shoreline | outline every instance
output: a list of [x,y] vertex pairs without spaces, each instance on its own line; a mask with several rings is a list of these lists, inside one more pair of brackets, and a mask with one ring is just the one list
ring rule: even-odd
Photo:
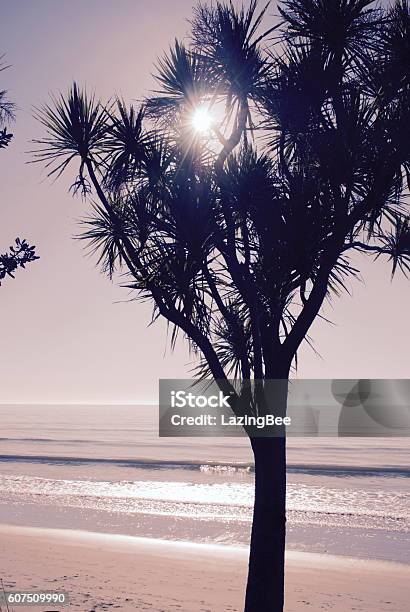
[[[187,543],[65,529],[53,529],[12,526],[1,524],[0,573],[7,589],[64,590],[71,593],[71,607],[82,612],[94,612],[113,609],[132,610],[195,612],[241,612],[246,578],[248,549],[215,544]],[[357,559],[312,553],[288,551],[287,556],[286,587],[287,597],[286,612],[298,612],[308,608],[314,610],[326,609],[338,612],[353,610],[369,612],[405,612],[408,602],[407,585],[410,578],[410,567],[392,562]]]
[[[138,536],[116,533],[79,529],[38,527],[16,525],[5,523],[0,523],[0,537],[9,536],[33,538],[42,538],[46,535],[50,541],[58,541],[82,547],[104,546],[106,550],[130,552],[136,550],[145,549],[152,554],[176,556],[183,553],[185,558],[189,556],[200,557],[213,557],[215,554],[247,562],[249,551],[249,546],[227,544],[196,542],[185,540],[175,540]],[[294,550],[286,550],[286,563],[305,566],[309,563],[317,567],[327,567],[334,566],[346,568],[363,565],[370,566],[376,569],[388,568],[386,569],[403,568],[408,569],[410,578],[410,565],[405,562],[322,553]]]
[[[85,529],[38,527],[0,523],[0,538],[4,535],[9,536],[33,538],[43,538],[47,536],[50,541],[60,541],[67,544],[76,545],[87,548],[98,546],[102,546],[107,550],[115,551],[132,552],[136,550],[145,549],[151,554],[166,554],[170,556],[177,556],[182,553],[186,556],[209,556],[220,555],[241,560],[248,560],[249,546],[226,544],[210,544],[206,542],[192,542],[188,540],[172,540],[100,531],[89,531]],[[305,566],[308,562],[318,567],[328,567],[333,566],[349,568],[354,563],[356,567],[362,565],[371,566],[377,569],[388,568],[386,569],[403,568],[408,569],[410,578],[410,565],[406,562],[323,553],[294,550],[286,550],[286,563]]]

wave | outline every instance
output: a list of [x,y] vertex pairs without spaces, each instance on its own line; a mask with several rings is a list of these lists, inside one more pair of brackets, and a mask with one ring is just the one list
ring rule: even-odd
[[[232,479],[201,480],[194,482],[190,479],[181,480],[145,479],[112,481],[108,480],[70,479],[58,479],[14,474],[0,476],[0,498],[39,505],[101,510],[132,515],[185,516],[195,519],[212,519],[246,521],[251,519],[254,493],[252,482]],[[293,524],[317,524],[337,526],[341,520],[346,526],[405,531],[409,530],[409,513],[407,495],[405,491],[377,488],[347,488],[289,483],[287,494],[288,516]]]
[[[107,464],[138,469],[157,470],[190,470],[203,472],[224,473],[245,473],[250,474],[254,472],[254,464],[245,462],[202,462],[185,460],[179,461],[156,459],[134,458],[136,459],[120,458],[63,456],[52,455],[2,454],[0,458],[0,462],[33,463],[41,464],[43,463],[59,465]],[[377,468],[370,466],[322,465],[318,464],[302,464],[290,463],[287,468],[287,472],[314,475],[347,477],[345,476],[368,477],[410,477],[410,468],[400,467],[387,467]]]
[[254,467],[250,465],[244,466],[232,465],[218,464],[214,465],[208,464],[199,464],[199,470],[204,473],[230,474],[248,474],[254,472]]

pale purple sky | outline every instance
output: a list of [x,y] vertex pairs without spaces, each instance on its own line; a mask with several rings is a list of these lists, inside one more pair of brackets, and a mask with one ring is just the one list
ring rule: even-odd
[[[140,402],[156,400],[158,378],[188,377],[190,357],[182,343],[173,354],[167,349],[165,324],[149,326],[150,306],[125,301],[130,297],[127,291],[108,281],[84,255],[81,244],[71,238],[78,230],[76,222],[85,212],[85,203],[68,195],[68,176],[51,185],[38,165],[26,165],[31,138],[41,136],[41,127],[32,119],[32,107],[46,101],[49,93],[67,89],[73,79],[85,84],[104,98],[119,93],[129,100],[142,97],[153,85],[151,75],[154,61],[175,37],[186,34],[192,0],[38,0],[1,2],[0,52],[5,52],[12,68],[1,75],[1,86],[9,89],[9,95],[18,105],[17,123],[13,127],[15,138],[8,150],[0,152],[0,248],[6,248],[18,234],[37,244],[41,259],[0,287],[0,402]],[[352,281],[353,298],[346,295],[325,310],[337,326],[318,321],[311,331],[322,360],[308,348],[301,350],[299,375],[305,377],[355,377],[410,378],[408,350],[410,337],[409,330],[410,294],[408,282],[400,275],[390,283],[390,266],[360,258],[365,284]]]

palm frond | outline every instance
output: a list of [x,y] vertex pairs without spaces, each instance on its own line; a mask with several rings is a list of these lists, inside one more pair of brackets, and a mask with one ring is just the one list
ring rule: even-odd
[[118,213],[114,215],[96,203],[92,203],[92,214],[81,220],[81,226],[85,228],[76,238],[87,241],[87,249],[89,253],[97,255],[97,265],[101,266],[102,271],[112,279],[117,267],[121,267],[122,261],[122,240],[124,236],[124,229],[121,217]]
[[243,5],[239,9],[231,2],[218,2],[214,5],[207,5],[200,3],[194,10],[194,17],[191,22],[192,32],[192,40],[197,51],[203,58],[209,72],[212,76],[216,92],[226,96],[227,108],[228,113],[234,103],[239,100],[243,100],[248,97],[257,99],[258,90],[268,70],[267,61],[260,48],[260,44],[268,35],[271,29],[264,32],[259,31],[269,4],[268,2],[258,13],[258,0],[251,0],[246,10]]
[[382,242],[384,246],[383,252],[388,254],[389,258],[392,262],[392,276],[394,276],[398,267],[406,277],[410,272],[410,217],[405,217],[403,218],[398,218],[393,230],[382,237]]
[[34,161],[45,163],[49,170],[48,175],[59,177],[73,159],[78,157],[81,163],[79,177],[79,181],[83,179],[84,164],[89,160],[99,160],[107,132],[107,111],[93,95],[89,96],[85,90],[81,89],[74,83],[65,97],[61,94],[57,97],[52,96],[52,105],[47,104],[35,110],[35,117],[44,127],[47,134],[45,138],[33,140],[38,147],[34,152]]
[[265,120],[264,128],[269,134],[268,145],[278,153],[281,146],[289,152],[296,144],[301,135],[310,131],[323,120],[323,105],[329,94],[329,80],[322,57],[308,44],[302,44],[297,47],[289,47],[279,55],[272,55],[273,64],[269,77],[265,82],[261,91]]
[[297,44],[299,39],[307,40],[316,48],[320,50],[326,60],[330,62],[336,59],[355,63],[366,62],[368,58],[368,53],[377,50],[379,45],[377,30],[385,24],[383,13],[376,8],[371,7],[373,0],[285,0],[279,4],[279,11],[282,17],[282,32],[285,40]]
[[175,40],[174,46],[170,48],[169,53],[159,60],[157,66],[157,73],[154,75],[160,87],[146,102],[147,114],[156,118],[174,116],[181,110],[191,110],[197,107],[204,96],[210,96],[211,84],[206,67],[198,54],[193,53],[177,40]]
[[410,81],[410,6],[408,0],[396,0],[392,6],[388,16],[387,25],[382,32],[382,42],[383,46],[382,51],[384,58],[384,73],[387,78],[389,83],[395,84],[395,88],[408,86]]
[[105,183],[109,190],[118,190],[128,181],[132,181],[141,165],[144,158],[146,141],[143,129],[144,108],[142,106],[138,113],[132,105],[128,109],[123,101],[117,100],[117,113],[109,112],[109,121],[103,144],[104,156],[104,165],[107,169],[105,176]]

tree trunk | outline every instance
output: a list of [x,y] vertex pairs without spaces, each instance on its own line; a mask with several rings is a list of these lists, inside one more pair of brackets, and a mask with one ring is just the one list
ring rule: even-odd
[[245,612],[283,612],[284,602],[284,569],[286,514],[286,437],[280,437],[250,438],[255,460],[255,495],[253,521],[250,549],[249,568],[245,606]]

